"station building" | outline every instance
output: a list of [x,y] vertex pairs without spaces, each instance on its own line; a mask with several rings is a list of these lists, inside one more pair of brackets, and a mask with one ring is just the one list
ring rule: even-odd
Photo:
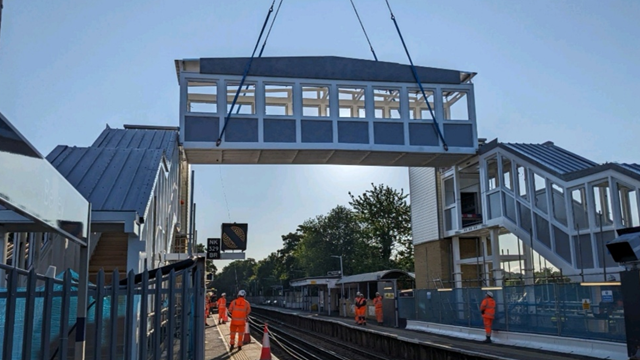
[[[638,190],[640,186],[640,165],[611,163],[599,164],[549,142],[539,144],[501,143],[497,139],[487,143],[481,140],[478,153],[450,167],[434,168],[409,168],[413,239],[415,247],[416,288],[502,286],[506,262],[520,261],[525,281],[532,283],[534,266],[532,250],[573,281],[605,281],[619,280],[619,272],[623,270],[612,258],[605,246],[606,242],[616,238],[616,229],[640,226]],[[518,250],[505,254],[503,241],[510,237],[515,238]]]

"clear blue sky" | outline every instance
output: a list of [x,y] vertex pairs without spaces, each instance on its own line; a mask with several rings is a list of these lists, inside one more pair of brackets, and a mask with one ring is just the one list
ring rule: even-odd
[[[475,82],[479,136],[503,141],[536,143],[548,140],[595,161],[640,162],[637,81],[634,74],[640,65],[640,2],[630,0],[460,1],[390,0],[415,64],[478,72]],[[173,60],[182,58],[250,56],[271,0],[205,1],[5,0],[0,37],[0,109],[39,150],[46,154],[59,144],[89,146],[107,124],[115,128],[127,124],[178,125],[178,87]],[[296,229],[299,223],[349,201],[347,192],[362,193],[373,181],[408,190],[407,168],[300,166],[196,166],[199,238],[219,236],[221,221],[249,222],[249,256],[260,259],[281,246],[280,236]],[[348,0],[285,0],[263,56],[330,55],[369,59],[373,58]],[[355,0],[379,60],[408,63],[383,0]]]

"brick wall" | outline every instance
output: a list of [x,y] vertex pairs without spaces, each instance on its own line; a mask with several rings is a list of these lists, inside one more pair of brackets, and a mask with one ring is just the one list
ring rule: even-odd
[[434,287],[433,279],[441,278],[444,281],[449,281],[453,279],[451,272],[451,255],[450,251],[451,239],[445,239],[443,240],[433,241],[421,244],[415,245],[415,264],[416,288],[421,289]]

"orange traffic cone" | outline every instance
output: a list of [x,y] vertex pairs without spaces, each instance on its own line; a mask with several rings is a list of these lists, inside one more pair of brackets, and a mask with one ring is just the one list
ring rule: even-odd
[[261,355],[259,360],[272,360],[271,355],[269,337],[267,326],[265,322],[263,340]]
[[247,344],[251,342],[250,329],[248,320],[247,320],[245,328],[245,331],[243,340],[243,344]]

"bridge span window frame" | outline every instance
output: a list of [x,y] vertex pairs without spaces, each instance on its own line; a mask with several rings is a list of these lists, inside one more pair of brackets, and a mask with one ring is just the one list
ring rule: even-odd
[[[187,79],[187,102],[185,111],[188,113],[210,114],[214,115],[218,114],[218,97],[219,89],[217,80],[191,79]],[[197,89],[207,89],[206,91],[198,92]],[[195,92],[189,92],[192,88]],[[211,97],[211,100],[206,98]]]

